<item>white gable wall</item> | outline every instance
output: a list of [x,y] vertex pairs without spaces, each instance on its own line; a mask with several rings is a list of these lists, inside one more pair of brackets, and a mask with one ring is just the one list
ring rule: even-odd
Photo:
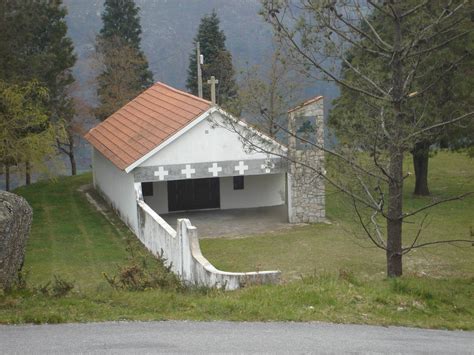
[[[259,159],[266,159],[269,155],[259,152],[249,152],[245,150],[238,134],[223,127],[224,119],[218,111],[212,114],[212,122],[205,119],[177,138],[148,159],[139,165],[140,167],[173,165],[180,164],[191,164],[195,163]],[[267,174],[263,175],[245,175],[245,190],[233,190],[233,177],[220,177],[220,189],[221,209],[248,208],[280,205],[285,203],[285,195],[286,187],[285,174]],[[153,187],[154,195],[144,197],[145,202],[159,214],[168,213],[167,182],[154,182]]]
[[118,213],[123,221],[136,233],[138,233],[138,223],[137,210],[136,195],[134,187],[134,179],[133,174],[128,174],[118,168],[114,165],[98,151],[94,147],[93,152],[92,161],[93,169],[94,187],[99,190]]
[[[213,124],[206,119],[204,120],[178,138],[138,166],[144,167],[149,166],[157,166],[171,164],[176,164],[223,161],[234,160],[259,159],[266,159],[268,154],[252,152],[246,152],[243,147],[238,134],[220,126],[213,128]],[[213,115],[213,120],[219,123],[223,122],[222,116],[217,111]]]

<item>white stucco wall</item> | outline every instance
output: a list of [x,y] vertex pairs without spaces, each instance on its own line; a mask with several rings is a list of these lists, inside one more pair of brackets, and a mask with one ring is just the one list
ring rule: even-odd
[[[157,166],[171,164],[196,163],[205,162],[256,159],[263,159],[267,158],[267,154],[254,152],[247,152],[244,150],[238,134],[220,126],[213,128],[214,124],[208,120],[205,119],[144,162],[139,166]],[[214,122],[222,122],[223,118],[217,111],[212,117]]]
[[167,181],[161,182],[153,182],[153,196],[144,196],[144,200],[148,206],[150,206],[155,212],[159,214],[163,214],[168,213],[168,202]]
[[192,226],[188,219],[178,219],[177,231],[170,226],[143,201],[139,198],[137,202],[141,228],[137,236],[147,249],[157,256],[165,258],[166,262],[173,272],[179,276],[185,284],[220,288],[227,290],[233,290],[253,284],[259,285],[279,283],[281,271],[262,271],[241,273],[221,271],[217,269],[203,256],[201,251],[196,227]]
[[96,149],[93,149],[92,162],[94,179],[94,187],[101,192],[108,201],[118,213],[123,221],[136,233],[138,232],[136,197],[134,186],[134,181],[133,174],[128,174],[120,170],[116,167]]
[[233,190],[233,177],[226,177],[220,178],[220,187],[221,209],[248,208],[271,206],[281,205],[285,203],[285,174],[269,174],[265,175],[253,175],[244,177],[244,190]]

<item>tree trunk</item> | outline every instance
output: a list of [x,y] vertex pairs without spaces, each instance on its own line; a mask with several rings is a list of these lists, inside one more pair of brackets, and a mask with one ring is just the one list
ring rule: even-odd
[[77,168],[74,151],[74,147],[75,143],[73,133],[70,128],[67,133],[68,133],[68,148],[69,150],[68,155],[70,160],[71,170],[71,175],[74,176],[77,174]]
[[387,273],[387,277],[398,277],[402,275],[402,240],[403,186],[403,148],[402,143],[403,131],[402,124],[404,119],[403,106],[403,82],[402,41],[401,18],[395,12],[394,33],[394,39],[393,44],[394,52],[392,60],[392,78],[393,84],[392,99],[395,116],[395,124],[389,148],[389,170],[388,195],[387,218],[387,244],[386,251]]
[[25,183],[26,185],[30,185],[31,183],[31,168],[30,163],[31,162],[27,161],[25,163]]
[[6,191],[10,191],[10,167],[7,163],[7,165],[5,165],[5,187]]
[[74,151],[71,149],[70,153],[68,154],[69,156],[71,167],[71,175],[74,176],[77,174],[76,160],[75,159]]
[[402,275],[402,222],[403,192],[403,152],[395,150],[391,153],[390,170],[390,174],[392,178],[389,183],[388,209],[387,232],[387,249],[386,253],[387,269],[387,277],[398,277]]
[[415,144],[415,146],[412,152],[413,158],[415,177],[415,185],[414,194],[421,196],[426,196],[430,194],[428,186],[428,172],[429,154],[429,150],[430,144],[427,142],[420,142]]

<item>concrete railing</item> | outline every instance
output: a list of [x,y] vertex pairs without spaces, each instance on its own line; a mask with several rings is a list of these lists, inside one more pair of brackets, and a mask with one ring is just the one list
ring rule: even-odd
[[177,232],[142,200],[138,199],[137,203],[138,211],[138,237],[148,250],[158,257],[164,257],[167,263],[171,265],[171,270],[178,275],[187,285],[192,285],[223,288],[227,290],[234,290],[247,285],[260,284],[279,283],[281,271],[270,271],[239,273],[225,272],[216,269],[201,253],[196,227],[192,226],[188,219],[177,219]]
[[171,265],[171,270],[178,275],[182,275],[182,238],[177,235],[176,231],[142,200],[138,200],[138,238],[151,253],[158,257],[164,257],[166,260],[168,265]]
[[177,228],[178,234],[182,241],[183,259],[183,271],[182,276],[183,280],[192,284],[211,287],[223,288],[227,290],[233,290],[247,285],[258,284],[274,284],[279,282],[281,273],[280,271],[268,271],[240,273],[225,272],[217,269],[202,255],[200,248],[196,227],[192,226],[188,219],[179,219]]

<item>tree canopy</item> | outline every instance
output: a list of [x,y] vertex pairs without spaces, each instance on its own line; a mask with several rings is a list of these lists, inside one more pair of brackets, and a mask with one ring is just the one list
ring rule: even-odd
[[140,49],[141,35],[142,31],[140,22],[139,9],[136,5],[133,0],[106,0],[104,6],[104,10],[101,17],[103,22],[103,26],[100,32],[101,39],[110,39],[118,36],[123,42],[137,49]]
[[[50,122],[49,115],[49,96],[47,88],[42,86],[35,80],[23,85],[9,84],[0,80],[0,161],[7,169],[11,166],[27,160],[32,163],[42,164],[47,157],[52,157],[56,151],[55,149],[56,137],[61,136],[63,132],[58,132],[58,129]],[[7,190],[9,189],[7,179]]]

